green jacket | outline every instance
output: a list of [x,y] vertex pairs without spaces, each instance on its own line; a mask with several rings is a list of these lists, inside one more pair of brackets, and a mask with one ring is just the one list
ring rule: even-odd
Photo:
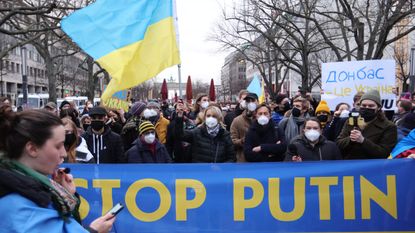
[[379,119],[379,116],[377,119],[370,123],[363,129],[362,134],[364,138],[363,143],[359,143],[350,141],[350,133],[353,128],[353,125],[349,125],[347,120],[341,132],[336,141],[337,144],[340,149],[344,159],[378,159],[387,158],[397,142],[397,127],[391,122],[386,119]]

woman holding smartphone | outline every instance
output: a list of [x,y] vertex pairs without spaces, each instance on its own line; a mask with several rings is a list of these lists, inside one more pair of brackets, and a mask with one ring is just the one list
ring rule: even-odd
[[75,187],[72,175],[66,173],[58,167],[66,157],[66,153],[64,144],[65,138],[65,130],[61,120],[56,116],[44,110],[33,110],[23,111],[16,114],[5,111],[0,107],[0,151],[3,155],[0,159],[0,220],[0,229],[5,232],[108,232],[115,221],[114,215],[109,213],[93,221],[87,229],[83,228],[79,218],[75,219],[78,215],[79,200],[75,194]]

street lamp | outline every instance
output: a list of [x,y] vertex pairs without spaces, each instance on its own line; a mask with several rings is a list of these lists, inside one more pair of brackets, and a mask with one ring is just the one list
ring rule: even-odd
[[409,91],[412,93],[414,90],[415,82],[414,78],[415,80],[415,48],[411,48],[410,59],[410,68],[409,83],[410,81]]
[[23,107],[26,107],[27,105],[28,94],[27,85],[27,67],[26,60],[27,56],[27,51],[25,46],[24,46],[22,47],[21,48],[22,68],[22,82],[23,100],[23,104],[22,102]]

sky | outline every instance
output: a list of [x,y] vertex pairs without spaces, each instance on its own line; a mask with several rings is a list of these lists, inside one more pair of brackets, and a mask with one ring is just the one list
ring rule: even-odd
[[[189,74],[193,81],[200,80],[209,84],[212,77],[214,80],[215,84],[220,84],[220,75],[224,60],[229,51],[223,51],[218,43],[208,40],[209,35],[213,30],[215,23],[219,21],[223,5],[225,0],[176,0],[178,20],[181,64],[181,75],[182,83],[186,83]],[[177,66],[167,69],[158,75],[156,81],[161,82],[165,77],[167,81],[171,76],[177,83],[178,79],[178,71]]]

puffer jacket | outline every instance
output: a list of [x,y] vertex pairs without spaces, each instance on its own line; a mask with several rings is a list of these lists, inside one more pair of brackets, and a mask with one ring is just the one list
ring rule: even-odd
[[111,131],[111,129],[106,125],[104,132],[100,135],[94,134],[90,126],[87,131],[82,134],[82,136],[85,140],[87,144],[89,150],[94,157],[97,164],[104,163],[124,163],[125,161],[123,145],[121,138],[119,135]]
[[231,140],[230,133],[225,129],[221,127],[217,135],[213,138],[209,135],[205,126],[203,125],[192,130],[183,130],[183,118],[179,117],[176,117],[176,121],[175,128],[174,132],[181,140],[186,141],[192,144],[192,162],[197,163],[214,163],[231,162],[235,162],[235,156],[234,147]]
[[137,140],[133,142],[133,146],[126,152],[127,163],[172,163],[172,160],[166,149],[164,145],[162,144],[157,140],[155,142],[155,155],[153,155],[150,149],[139,139],[137,139]]
[[326,139],[324,136],[320,136],[319,141],[313,147],[307,138],[303,135],[299,135],[292,140],[291,144],[295,146],[296,151],[289,150],[294,147],[290,146],[288,151],[287,150],[285,161],[292,161],[292,156],[301,156],[302,161],[335,160],[341,160],[342,158],[341,154],[339,149],[335,143]]

